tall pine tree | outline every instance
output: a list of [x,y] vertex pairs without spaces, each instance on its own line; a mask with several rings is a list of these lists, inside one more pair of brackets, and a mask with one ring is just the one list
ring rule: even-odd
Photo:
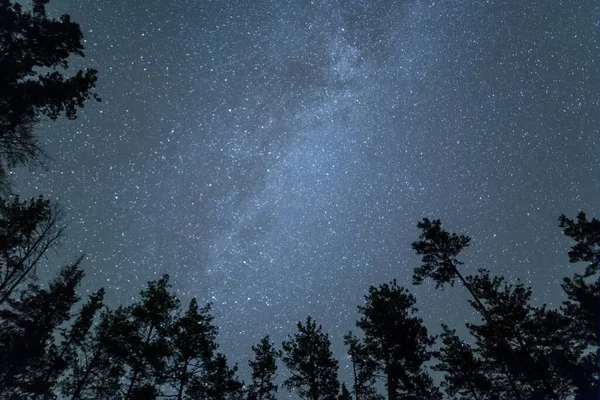
[[18,287],[32,282],[36,271],[40,266],[48,252],[58,244],[63,235],[63,228],[60,223],[61,214],[56,208],[52,208],[49,201],[41,197],[22,202],[17,195],[11,202],[0,198],[0,305],[4,304]]
[[144,398],[149,399],[156,398],[160,393],[160,385],[164,383],[168,360],[171,355],[171,346],[168,340],[169,333],[172,327],[174,316],[179,306],[179,300],[170,292],[169,275],[164,275],[160,280],[149,282],[147,288],[141,292],[141,301],[131,306],[128,310],[130,314],[129,323],[133,329],[123,329],[123,337],[119,339],[126,345],[126,350],[113,355],[114,357],[121,358],[126,366],[126,383],[123,389],[123,396],[125,400],[138,399]]
[[87,335],[83,341],[76,343],[75,348],[77,356],[71,364],[67,372],[60,380],[60,390],[65,399],[75,400],[116,399],[121,397],[121,385],[125,372],[125,366],[122,354],[130,350],[129,345],[122,339],[134,337],[135,327],[130,320],[129,311],[120,306],[117,310],[104,310],[92,334]]
[[202,372],[196,374],[191,377],[187,393],[187,398],[195,400],[242,400],[244,396],[243,388],[245,384],[239,380],[237,376],[237,365],[229,366],[226,356],[221,353],[217,353],[205,366]]
[[425,363],[432,357],[429,348],[434,342],[434,338],[429,336],[422,320],[413,314],[417,311],[415,307],[416,299],[406,289],[397,285],[395,280],[388,284],[383,284],[378,287],[371,286],[364,306],[359,306],[360,317],[356,325],[363,331],[364,337],[361,344],[363,355],[374,363],[376,375],[383,376],[388,399],[392,400],[401,399],[440,399],[441,395],[425,368]]
[[167,372],[168,382],[176,392],[176,399],[181,400],[185,398],[186,390],[193,376],[204,372],[212,360],[217,349],[216,339],[217,329],[213,324],[213,317],[210,313],[210,304],[200,308],[197,303],[196,299],[192,299],[186,312],[175,321],[169,335],[172,351]]
[[[520,357],[525,357],[526,365],[533,365],[533,360],[528,353],[516,355],[507,336],[507,327],[503,326],[496,320],[482,301],[481,294],[477,292],[470,281],[457,269],[464,263],[457,258],[463,250],[469,246],[471,239],[467,236],[448,232],[442,229],[440,220],[430,220],[425,218],[416,225],[422,231],[418,240],[411,245],[418,255],[422,255],[422,265],[414,269],[413,284],[421,284],[425,279],[430,278],[436,283],[436,288],[442,287],[447,284],[453,285],[458,278],[473,298],[471,303],[486,321],[494,335],[494,342],[497,347],[502,349],[503,354],[511,359],[510,364],[520,369],[518,373],[509,380],[513,383],[522,376],[527,380],[534,393],[543,393],[553,400],[560,400],[558,395],[547,381],[540,381],[534,372],[521,363]],[[512,385],[513,396],[518,399],[524,397],[517,384]]]
[[[53,335],[60,326],[71,318],[71,308],[80,300],[75,291],[83,276],[83,272],[79,267],[80,259],[73,264],[63,268],[46,290],[32,284],[23,292],[18,300],[8,300],[8,306],[0,310],[0,396],[37,396],[48,397],[53,395],[53,383],[56,376],[55,372],[60,372],[65,366],[55,364],[59,351]],[[51,376],[52,380],[46,378],[49,370],[53,371]]]
[[251,346],[254,353],[254,359],[249,361],[249,365],[251,369],[251,382],[248,388],[249,395],[248,398],[252,400],[275,400],[278,387],[275,381],[277,373],[277,361],[282,355],[280,351],[276,350],[270,340],[267,334],[257,345]]
[[329,336],[322,332],[321,325],[317,326],[311,317],[307,317],[305,324],[299,321],[297,325],[298,333],[282,343],[283,351],[283,362],[292,375],[284,380],[284,387],[296,391],[300,398],[306,400],[337,400],[339,385],[337,376],[338,370],[338,361],[333,358]]

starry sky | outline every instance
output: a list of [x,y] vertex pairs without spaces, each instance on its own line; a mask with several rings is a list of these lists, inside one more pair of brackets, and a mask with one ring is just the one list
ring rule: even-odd
[[100,70],[97,91],[104,102],[89,102],[77,120],[41,124],[38,133],[49,156],[46,169],[18,170],[16,179],[21,194],[44,194],[62,204],[69,224],[68,236],[57,258],[66,262],[86,252],[84,292],[106,287],[110,306],[131,302],[147,282],[169,272],[175,290],[185,303],[192,297],[213,302],[222,348],[232,361],[245,365],[252,345],[268,332],[277,343],[295,330],[295,323],[310,314],[331,334],[336,355],[347,366],[341,336],[352,328],[368,286],[396,279],[415,293],[422,316],[435,333],[442,321],[458,328],[473,316],[461,287],[435,291],[433,285],[411,286],[412,270],[420,262],[409,246],[419,236],[415,223],[424,217],[441,218],[447,230],[470,234],[474,242],[464,256],[466,274],[485,267],[512,280],[520,278],[534,286],[536,301],[558,305],[561,299],[560,279],[578,270],[567,259],[568,244],[557,225],[561,212],[573,217],[580,210],[599,216],[599,14],[596,0],[382,1],[374,0],[132,1],[52,0],[50,15],[69,13],[83,28],[87,58],[73,61],[73,67],[89,66]]

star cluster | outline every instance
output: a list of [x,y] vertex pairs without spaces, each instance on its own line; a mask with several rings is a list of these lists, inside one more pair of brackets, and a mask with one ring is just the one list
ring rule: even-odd
[[409,247],[417,237],[416,222],[423,217],[441,218],[448,230],[470,234],[475,242],[464,259],[467,273],[483,266],[512,280],[521,277],[533,286],[538,301],[559,304],[561,278],[572,273],[556,218],[562,213],[573,216],[579,209],[598,215],[598,127],[598,7],[595,1],[319,1],[297,0],[137,2],[51,1],[53,14],[69,13],[83,27],[87,57],[73,64],[98,68],[101,103],[89,103],[77,120],[43,124],[39,132],[44,147],[51,156],[47,169],[18,173],[23,193],[45,194],[61,203],[71,225],[61,256],[68,260],[85,251],[88,291],[104,285],[111,305],[132,301],[146,282],[168,272],[183,302],[193,297],[213,302],[222,346],[232,360],[245,365],[252,345],[268,332],[278,342],[294,329],[295,322],[310,314],[332,335],[338,358],[345,358],[341,336],[354,326],[357,306],[370,285],[395,279],[415,292],[422,315],[435,333],[441,321],[458,327],[472,316],[459,289],[439,291],[428,285],[411,287],[412,269],[420,262]]

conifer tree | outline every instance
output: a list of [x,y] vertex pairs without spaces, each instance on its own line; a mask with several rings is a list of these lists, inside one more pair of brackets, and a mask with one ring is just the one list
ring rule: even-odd
[[[569,320],[557,310],[550,310],[546,306],[535,307],[530,304],[532,289],[519,282],[507,285],[502,277],[491,277],[487,271],[481,270],[478,275],[467,278],[474,290],[496,322],[493,326],[486,321],[482,324],[467,324],[471,334],[475,337],[479,352],[486,363],[486,369],[488,377],[497,377],[504,376],[509,385],[495,384],[496,389],[504,392],[504,396],[514,396],[514,386],[518,388],[521,394],[538,399],[547,399],[556,396],[561,399],[573,395],[580,380],[589,380],[589,372],[581,368],[579,361],[585,354],[586,346],[569,334]],[[505,347],[497,344],[497,328],[502,329],[501,333],[506,339],[517,362],[505,351]],[[531,385],[532,378],[538,385]],[[477,304],[472,301],[472,305],[477,309]]]
[[248,389],[249,395],[249,399],[258,400],[276,400],[276,394],[279,387],[275,384],[275,380],[277,372],[277,359],[281,357],[281,352],[275,349],[272,344],[268,335],[262,338],[258,345],[251,346],[254,353],[254,359],[248,362],[251,369],[251,382]]
[[204,370],[200,373],[192,376],[187,393],[187,398],[191,400],[239,400],[243,399],[244,395],[243,389],[244,385],[237,377],[237,365],[229,367],[226,356],[221,353],[217,353],[205,366]]
[[290,390],[295,390],[301,399],[310,400],[337,400],[339,385],[337,376],[338,370],[338,362],[333,358],[329,336],[322,332],[321,325],[317,326],[311,317],[307,317],[305,324],[298,322],[297,327],[299,331],[282,344],[283,350],[282,361],[291,373],[290,377],[284,380],[284,386]]
[[562,215],[559,219],[563,234],[571,238],[576,242],[568,253],[570,263],[577,263],[581,262],[587,264],[583,274],[576,273],[573,278],[565,278],[562,286],[568,298],[563,307],[566,315],[571,316],[574,330],[580,334],[582,339],[592,346],[598,346],[598,321],[600,321],[600,282],[599,278],[600,266],[600,221],[595,218],[588,220],[585,212],[580,212],[577,217],[577,222]]
[[[53,380],[45,379],[49,369],[59,372],[64,368],[63,364],[57,366],[55,362],[58,352],[53,335],[57,328],[70,319],[71,308],[79,299],[75,291],[84,274],[79,267],[80,259],[71,265],[62,268],[58,276],[49,285],[48,290],[32,284],[23,292],[18,300],[10,299],[6,307],[0,310],[0,396],[38,396],[47,397],[53,395]],[[54,373],[51,378],[57,378]]]
[[368,352],[364,344],[351,332],[344,336],[344,343],[348,348],[348,353],[352,363],[353,383],[352,387],[355,400],[381,400],[384,398],[377,391],[375,387],[377,378],[377,361],[372,358]]
[[57,349],[57,353],[51,358],[43,379],[43,384],[51,387],[55,386],[58,378],[67,368],[71,368],[76,361],[77,357],[77,348],[83,343],[90,332],[93,323],[97,313],[103,305],[104,289],[101,289],[89,296],[88,300],[81,308],[77,316],[68,328],[61,328],[62,340]]
[[37,269],[40,265],[48,251],[54,248],[59,242],[63,234],[63,228],[60,224],[61,212],[52,208],[50,202],[42,197],[22,202],[17,195],[11,202],[0,198],[0,305],[4,304],[10,297],[17,287],[26,285],[31,282]]
[[599,342],[600,320],[600,222],[597,218],[588,219],[585,213],[579,211],[576,222],[562,214],[559,218],[559,226],[563,229],[563,233],[575,241],[568,254],[570,263],[586,263],[584,274],[576,273],[572,278],[566,277],[563,281],[562,287],[567,297],[561,308],[565,316],[570,320],[570,334],[585,345],[589,354],[580,360],[579,367],[585,371],[582,376],[591,376],[591,379],[582,379],[578,384],[577,399],[597,398],[600,394],[598,384],[600,380],[600,349]]
[[6,168],[20,163],[25,164],[38,161],[42,152],[33,133],[33,127],[41,115],[55,121],[62,113],[69,119],[76,118],[78,108],[83,107],[86,100],[92,97],[99,99],[92,91],[95,87],[97,71],[90,69],[77,71],[73,76],[66,76],[65,71],[72,56],[83,56],[83,38],[79,25],[71,20],[68,15],[62,15],[59,20],[48,18],[44,9],[49,0],[34,0],[32,10],[24,10],[19,3],[6,0],[0,0],[0,101],[0,182],[3,190],[8,190]]
[[340,393],[338,396],[338,400],[352,400],[351,394],[345,384],[346,383],[342,383]]
[[406,289],[397,285],[395,280],[388,284],[383,284],[378,287],[371,286],[364,306],[358,306],[360,317],[356,325],[363,331],[364,337],[362,343],[364,353],[375,365],[375,372],[384,377],[384,381],[387,392],[387,398],[391,400],[400,399],[441,399],[441,395],[426,370],[424,364],[432,357],[429,348],[434,342],[434,338],[429,336],[422,320],[413,314],[417,311],[415,307],[416,299]]
[[172,351],[168,367],[169,383],[175,390],[177,400],[181,400],[185,397],[186,389],[192,376],[203,372],[211,361],[217,348],[216,339],[217,329],[213,324],[213,317],[210,313],[211,305],[207,304],[204,308],[199,308],[196,299],[192,299],[185,314],[177,318],[169,335]]
[[178,310],[179,302],[175,296],[169,292],[170,287],[168,275],[164,275],[160,280],[149,282],[147,288],[141,292],[141,301],[129,307],[130,321],[133,329],[123,329],[121,341],[126,345],[125,351],[115,354],[114,357],[121,358],[126,366],[127,373],[123,396],[125,400],[142,398],[151,399],[159,395],[159,385],[164,383],[167,361],[171,354],[171,347],[167,339],[172,326],[174,314]]
[[435,356],[440,362],[432,367],[437,371],[445,372],[444,380],[441,385],[445,390],[448,396],[455,399],[462,400],[472,399],[475,400],[492,400],[498,398],[491,381],[486,375],[489,371],[487,366],[476,354],[472,347],[460,339],[454,330],[443,324],[441,337],[442,341],[442,346],[440,350],[435,352]]
[[87,335],[83,341],[77,343],[75,347],[78,357],[74,359],[69,369],[60,382],[61,392],[64,398],[72,400],[90,400],[119,398],[121,391],[121,381],[125,373],[124,360],[114,355],[120,355],[129,350],[129,345],[122,339],[134,337],[135,327],[130,320],[128,310],[120,306],[117,310],[112,311],[107,309],[102,312],[99,321],[91,335]]
[[[457,258],[463,250],[469,246],[471,239],[464,235],[451,234],[442,229],[440,220],[430,220],[425,218],[416,225],[422,231],[418,240],[411,245],[418,255],[422,255],[422,265],[414,269],[413,283],[417,285],[422,283],[425,279],[430,278],[436,283],[436,288],[442,287],[447,284],[453,286],[456,280],[460,280],[472,297],[472,305],[482,315],[494,336],[494,342],[498,348],[502,348],[502,353],[511,359],[510,364],[516,368],[511,371],[517,375],[511,377],[510,382],[515,382],[521,377],[527,380],[534,393],[543,393],[548,399],[560,400],[558,395],[547,381],[538,381],[540,377],[535,375],[531,369],[524,366],[510,344],[506,335],[508,327],[502,326],[500,322],[496,321],[482,301],[481,297],[474,289],[471,281],[464,276],[457,268],[464,263]],[[514,397],[522,400],[523,394],[517,385],[513,383],[512,392]],[[526,365],[532,365],[533,361],[529,354],[525,353],[520,356],[527,358]],[[518,368],[518,373],[514,371]]]

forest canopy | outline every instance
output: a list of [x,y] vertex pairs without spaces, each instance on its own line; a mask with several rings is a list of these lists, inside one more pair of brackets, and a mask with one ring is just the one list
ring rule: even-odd
[[[391,400],[452,399],[497,400],[504,399],[537,400],[597,399],[599,395],[598,327],[600,303],[600,221],[580,211],[574,219],[561,214],[556,229],[570,239],[573,247],[564,250],[581,271],[563,278],[564,303],[557,307],[533,304],[533,289],[521,281],[511,282],[489,269],[466,275],[462,256],[472,241],[468,235],[446,231],[440,220],[424,218],[416,224],[420,234],[411,246],[422,262],[414,268],[413,285],[434,282],[437,289],[448,289],[444,295],[451,305],[457,292],[466,291],[470,307],[481,317],[480,322],[457,326],[442,325],[439,337],[430,334],[411,288],[400,286],[396,280],[370,286],[357,310],[356,330],[341,338],[329,336],[325,327],[310,316],[291,327],[287,340],[274,344],[268,331],[251,349],[254,358],[247,361],[251,375],[244,382],[232,357],[221,351],[211,303],[199,304],[197,299],[179,299],[171,285],[169,274],[148,283],[132,304],[111,308],[106,305],[104,288],[85,296],[78,291],[87,270],[83,256],[62,267],[48,284],[37,280],[39,269],[52,269],[49,255],[65,236],[60,208],[43,197],[24,199],[12,193],[8,172],[18,164],[32,164],[44,157],[33,128],[42,119],[75,118],[88,99],[99,99],[94,92],[97,70],[81,70],[70,76],[65,74],[70,56],[84,56],[81,28],[65,14],[57,20],[46,17],[46,0],[34,0],[31,11],[8,0],[0,1],[0,181],[4,194],[0,201],[0,399],[125,399],[272,400],[292,395],[307,400]],[[351,379],[344,383],[331,347],[334,340],[344,341],[352,364]],[[469,335],[458,336],[463,327]]]

